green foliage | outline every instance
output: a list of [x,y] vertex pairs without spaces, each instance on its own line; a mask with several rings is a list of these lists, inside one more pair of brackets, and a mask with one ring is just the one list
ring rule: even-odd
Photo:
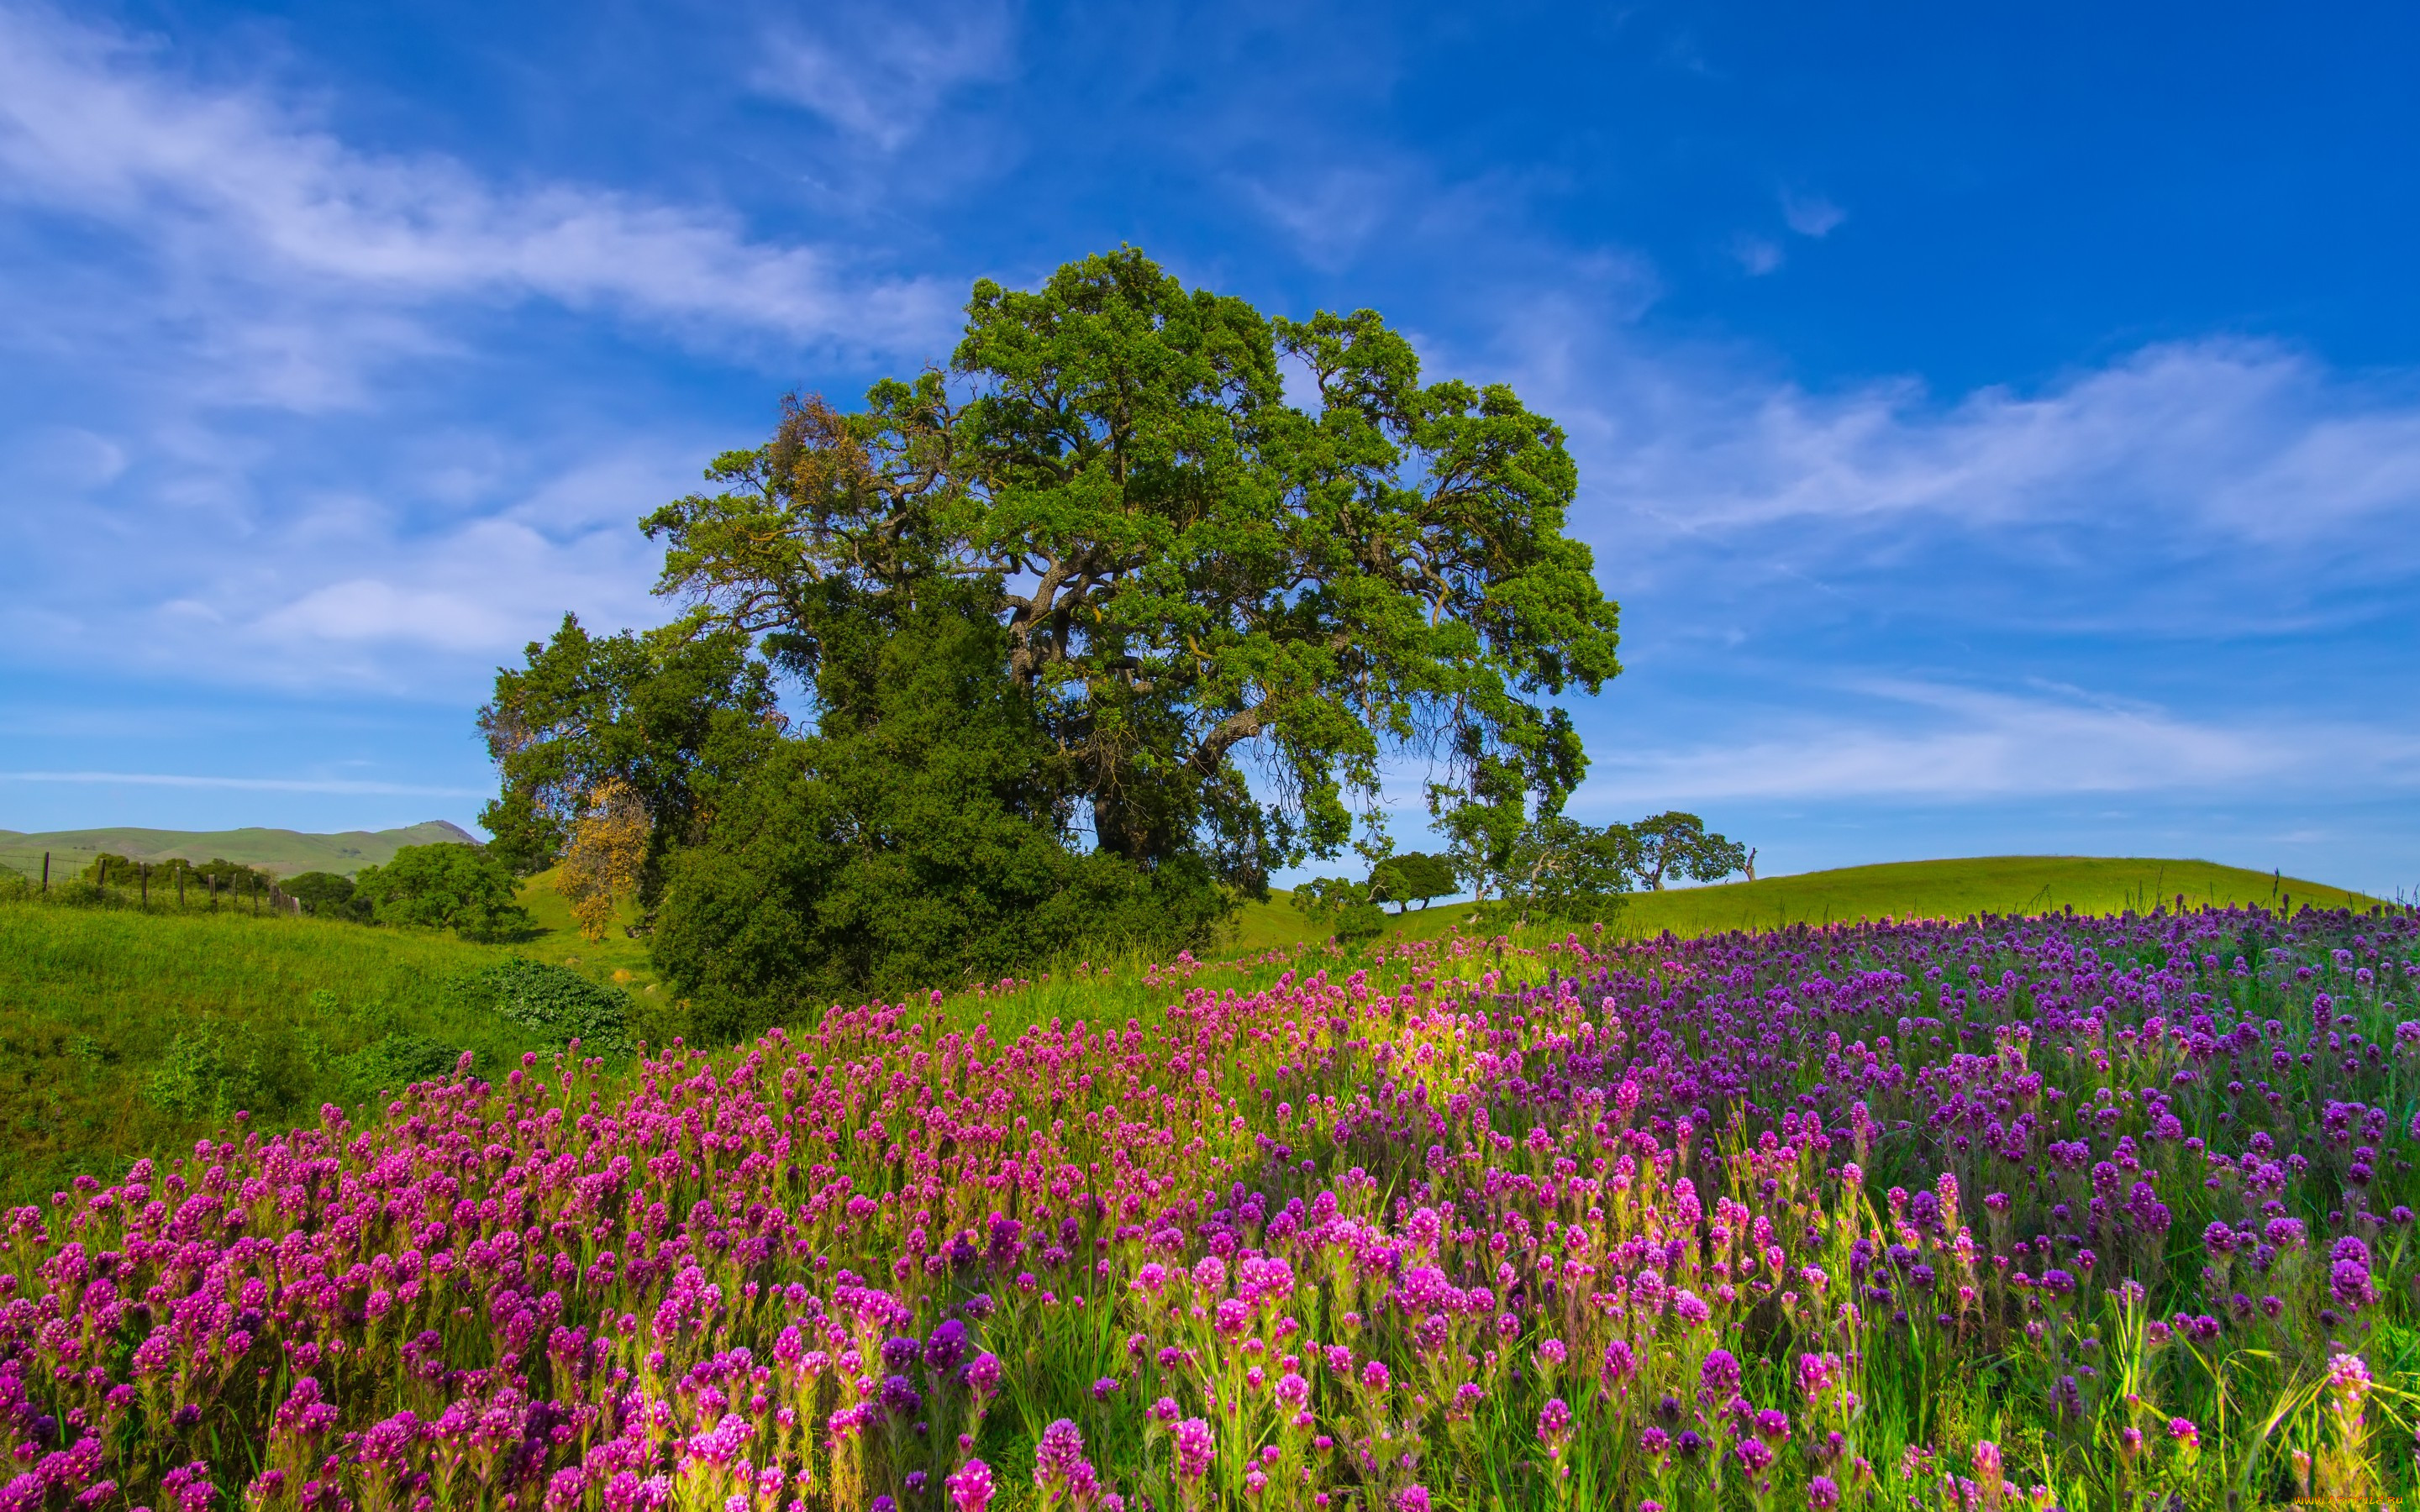
[[386,866],[364,869],[356,884],[357,896],[369,903],[379,923],[451,929],[465,939],[487,941],[512,938],[532,929],[530,914],[517,901],[514,876],[504,861],[474,847],[452,844],[402,847]]
[[95,886],[117,885],[121,886],[133,885],[140,880],[138,866],[124,856],[107,851],[98,854],[77,876],[77,880]]
[[1374,867],[1367,887],[1372,902],[1394,904],[1399,915],[1416,901],[1424,910],[1432,899],[1449,896],[1457,890],[1458,880],[1450,860],[1418,851],[1388,856]]
[[0,1206],[46,1199],[77,1174],[112,1175],[135,1154],[185,1147],[245,1109],[256,1127],[314,1119],[322,1102],[357,1108],[376,1093],[450,1068],[461,1051],[474,1052],[478,1074],[500,1074],[526,1050],[550,1050],[551,1041],[502,1016],[451,1000],[448,982],[504,958],[503,950],[446,934],[388,930],[249,910],[164,909],[138,910],[132,904],[67,904],[55,884],[51,897],[0,890],[0,1124],[12,1160],[0,1176]]
[[[661,588],[757,642],[786,671],[819,685],[826,658],[864,623],[894,624],[944,582],[969,585],[973,609],[1002,630],[993,672],[1031,702],[1102,850],[1150,869],[1190,855],[1232,887],[1256,895],[1271,869],[1342,847],[1357,807],[1374,809],[1383,755],[1408,747],[1434,757],[1432,800],[1443,810],[1566,793],[1583,765],[1577,738],[1550,700],[1616,675],[1616,610],[1596,586],[1589,548],[1562,533],[1576,475],[1559,429],[1503,387],[1422,381],[1413,347],[1371,311],[1274,322],[1240,300],[1190,289],[1130,249],[1066,265],[1033,292],[978,283],[952,369],[971,393],[961,402],[941,373],[875,385],[861,414],[795,402],[768,445],[719,457],[708,476],[722,491],[678,500],[645,521],[668,544]],[[1319,393],[1306,408],[1287,404],[1278,370],[1285,358],[1307,368]],[[1248,783],[1248,754],[1267,779]]]
[[1385,913],[1375,903],[1365,902],[1348,906],[1337,915],[1332,937],[1339,945],[1353,946],[1365,944],[1384,934],[1386,927]]
[[227,898],[247,898],[266,891],[276,883],[271,873],[218,857],[197,864],[178,856],[145,863],[116,853],[101,852],[77,875],[76,880],[93,887],[140,888],[147,884],[163,898],[175,893],[180,880],[188,889],[215,889]]
[[1344,912],[1370,902],[1368,886],[1340,877],[1314,878],[1293,888],[1290,901],[1293,907],[1314,921],[1323,923],[1342,916]]
[[265,1067],[262,1041],[249,1026],[224,1026],[207,1017],[189,1033],[177,1032],[142,1087],[144,1095],[157,1106],[182,1118],[223,1118],[237,1110],[282,1103],[290,1076],[279,1076],[272,1082],[272,1071],[291,1071],[284,1066]]
[[1477,884],[1482,896],[1497,894],[1512,918],[1521,923],[1604,920],[1621,906],[1621,896],[1638,883],[1660,892],[1668,876],[1712,882],[1745,867],[1747,848],[1707,830],[1697,815],[1671,810],[1631,825],[1588,825],[1557,810],[1542,810],[1513,830],[1497,827],[1492,813],[1455,831],[1454,866]]
[[1113,855],[1070,848],[1061,758],[1025,698],[994,672],[999,627],[943,607],[910,612],[899,625],[829,645],[823,666],[825,733],[782,742],[726,798],[702,841],[673,856],[654,937],[654,958],[673,986],[698,1000],[700,1035],[729,1038],[870,989],[888,993],[995,979],[1034,963],[1082,949],[1132,946],[1168,953],[1203,940],[1226,902],[1201,863],[1181,856],[1149,869]]
[[1539,817],[1523,831],[1500,872],[1503,901],[1523,923],[1575,922],[1603,919],[1617,911],[1637,872],[1639,857],[1636,838],[1625,825],[1588,825],[1559,813]]
[[628,994],[593,981],[565,967],[516,958],[457,978],[447,985],[448,1001],[473,1011],[491,1013],[558,1048],[577,1039],[584,1054],[618,1057],[632,1053],[629,1034],[630,1004]]
[[645,633],[596,637],[568,614],[550,642],[530,642],[522,669],[500,669],[493,696],[478,721],[503,779],[502,795],[482,812],[481,823],[494,838],[489,849],[520,875],[551,866],[569,839],[570,825],[600,786],[618,779],[638,795],[652,822],[651,852],[641,880],[641,898],[652,903],[666,851],[689,838],[719,791],[761,752],[777,720],[767,665],[751,657],[746,636],[688,621]]
[[334,1063],[338,1080],[355,1101],[376,1092],[396,1092],[415,1083],[440,1079],[456,1072],[461,1052],[448,1042],[423,1035],[395,1033],[383,1037]]
[[280,886],[288,895],[298,898],[314,916],[367,922],[374,915],[368,899],[361,896],[354,879],[328,872],[307,872],[286,880]]
[[1333,941],[1347,946],[1367,943],[1385,932],[1385,915],[1373,900],[1373,885],[1333,877],[1313,879],[1295,888],[1291,897],[1294,907],[1315,922],[1331,928]]
[[1702,820],[1697,815],[1676,810],[1654,815],[1630,826],[1637,852],[1637,870],[1650,888],[1662,891],[1667,875],[1710,883],[1744,870],[1749,856],[1745,846],[1706,830]]

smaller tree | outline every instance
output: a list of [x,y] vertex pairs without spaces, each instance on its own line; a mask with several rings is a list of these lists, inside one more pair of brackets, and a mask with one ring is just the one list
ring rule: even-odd
[[378,922],[453,929],[468,940],[507,939],[533,927],[531,916],[517,901],[514,875],[504,861],[471,845],[442,843],[400,848],[387,865],[364,869],[356,883],[358,894],[368,900]]
[[283,891],[300,900],[313,916],[365,922],[371,918],[371,907],[367,900],[359,897],[356,882],[341,874],[316,871],[298,874],[281,884]]
[[1595,918],[1620,906],[1620,899],[1639,874],[1640,853],[1633,828],[1620,824],[1592,827],[1562,814],[1547,814],[1531,821],[1515,841],[1499,874],[1502,894],[1523,923]]
[[1332,924],[1334,938],[1338,944],[1354,945],[1376,938],[1385,929],[1383,912],[1373,900],[1370,884],[1331,877],[1314,879],[1293,889],[1292,904],[1318,924]]
[[1702,820],[1695,814],[1673,810],[1650,817],[1630,827],[1637,841],[1639,875],[1652,890],[1663,890],[1668,875],[1701,882],[1713,882],[1747,868],[1750,854],[1745,845],[1707,830]]
[[563,851],[556,881],[556,892],[566,900],[583,938],[593,943],[606,938],[617,902],[636,894],[647,857],[651,825],[647,810],[637,791],[617,776],[591,790],[586,807],[570,826],[570,840]]
[[1374,867],[1367,887],[1371,902],[1394,904],[1399,915],[1407,911],[1409,904],[1416,901],[1424,910],[1432,899],[1450,896],[1457,888],[1457,876],[1448,859],[1414,851],[1385,858]]

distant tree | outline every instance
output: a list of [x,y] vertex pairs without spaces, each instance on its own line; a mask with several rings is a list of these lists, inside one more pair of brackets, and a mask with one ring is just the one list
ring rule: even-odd
[[1292,904],[1314,922],[1330,927],[1337,943],[1351,945],[1375,938],[1385,930],[1384,912],[1373,899],[1371,885],[1339,877],[1315,878],[1293,888]]
[[1416,851],[1388,857],[1374,866],[1368,887],[1372,902],[1395,904],[1398,914],[1404,913],[1415,901],[1424,909],[1432,899],[1452,895],[1457,889],[1457,877],[1450,860]]
[[111,885],[123,886],[134,884],[139,876],[139,869],[136,863],[125,856],[111,853],[103,852],[96,855],[80,874],[79,880],[96,886]]
[[1630,826],[1637,841],[1639,875],[1652,890],[1663,890],[1668,875],[1703,882],[1714,882],[1747,868],[1750,853],[1745,845],[1708,831],[1699,816],[1677,810],[1657,814]]
[[178,865],[190,865],[191,876],[205,886],[225,893],[246,893],[266,888],[274,879],[265,872],[216,856],[207,862],[195,865],[179,861]]
[[313,916],[365,922],[371,918],[372,909],[368,900],[359,897],[355,881],[337,873],[323,872],[307,872],[286,880],[279,885],[286,893],[301,900]]
[[531,929],[533,920],[517,900],[514,874],[502,859],[469,845],[442,843],[401,847],[387,864],[365,869],[357,880],[357,894],[369,903],[379,922],[452,929],[469,940],[509,939]]
[[1498,882],[1506,903],[1513,908],[1521,923],[1568,921],[1601,918],[1617,907],[1637,874],[1640,856],[1636,836],[1629,826],[1617,824],[1594,827],[1559,813],[1542,816],[1524,828],[1501,866]]

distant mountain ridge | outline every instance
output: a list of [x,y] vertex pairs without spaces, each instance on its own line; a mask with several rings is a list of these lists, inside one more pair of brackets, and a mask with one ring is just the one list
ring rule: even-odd
[[0,829],[0,864],[30,875],[39,872],[43,852],[51,853],[54,879],[81,871],[96,855],[106,852],[139,861],[161,861],[180,857],[197,863],[220,858],[286,876],[317,870],[351,874],[367,866],[385,864],[403,846],[437,843],[481,844],[477,838],[448,821],[436,820],[386,830],[314,834],[276,828],[250,827],[210,832],[117,827],[28,833]]

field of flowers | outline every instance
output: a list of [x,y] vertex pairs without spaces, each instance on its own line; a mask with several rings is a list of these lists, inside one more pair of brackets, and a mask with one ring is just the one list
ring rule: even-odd
[[[871,1005],[717,1056],[675,1050],[625,1074],[576,1058],[418,1086],[373,1122],[228,1134],[10,1214],[0,1261],[0,1414],[13,1449],[0,1507],[801,1509],[1218,1508],[2209,1507],[2414,1489],[2414,1170],[2420,927],[2410,915],[2228,911],[1848,927],[1652,943],[1440,941],[1274,980],[1184,961],[1156,974],[1156,1010],[993,1030],[958,1003]],[[1014,989],[979,1009],[1010,1024]]]

